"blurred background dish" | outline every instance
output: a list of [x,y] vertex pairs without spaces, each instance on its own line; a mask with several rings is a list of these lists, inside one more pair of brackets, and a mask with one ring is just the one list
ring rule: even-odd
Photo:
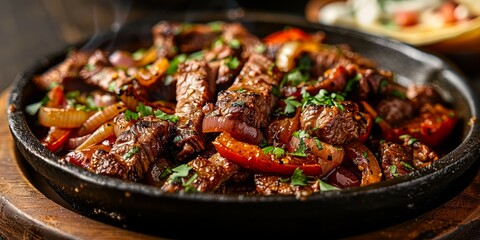
[[476,71],[476,63],[480,62],[480,1],[476,0],[350,0],[310,0],[305,6],[305,17],[312,22],[346,27],[373,34],[389,37],[423,49],[442,54],[447,57],[463,70],[468,73]]

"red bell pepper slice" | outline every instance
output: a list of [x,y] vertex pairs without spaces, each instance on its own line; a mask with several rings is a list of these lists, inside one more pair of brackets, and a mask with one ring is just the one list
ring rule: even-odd
[[274,154],[265,154],[262,149],[256,145],[241,142],[233,138],[229,133],[224,132],[218,136],[213,143],[219,154],[229,160],[238,164],[243,167],[257,171],[268,173],[274,173],[284,175],[292,175],[297,168],[301,169],[305,175],[319,175],[324,174],[323,168],[321,164],[291,164],[291,156],[287,155],[277,160]]
[[311,36],[302,30],[297,28],[290,28],[275,32],[267,36],[263,39],[266,44],[281,44],[289,41],[302,40],[308,40],[312,37]]
[[400,136],[407,134],[418,139],[423,143],[431,147],[437,146],[447,137],[448,137],[454,128],[458,119],[457,118],[454,111],[446,108],[439,104],[434,105],[426,104],[423,108],[422,114],[406,124],[397,128],[393,128],[388,131],[384,131],[384,139],[392,141],[399,141]]
[[54,127],[50,127],[48,134],[43,138],[41,139],[41,143],[49,150],[53,152],[56,152],[60,150],[65,144],[69,138],[70,135],[72,131],[72,129],[67,129]]
[[66,104],[66,100],[63,88],[61,85],[58,85],[54,87],[47,93],[47,95],[49,99],[46,103],[45,105],[48,107],[57,108],[63,108]]

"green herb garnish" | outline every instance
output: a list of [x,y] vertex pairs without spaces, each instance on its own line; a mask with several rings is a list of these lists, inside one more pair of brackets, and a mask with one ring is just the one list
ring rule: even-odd
[[186,164],[182,164],[172,169],[173,173],[170,176],[167,181],[169,182],[173,182],[177,181],[178,178],[182,178],[187,176],[189,172],[192,167],[191,167]]
[[170,64],[167,70],[166,69],[166,74],[170,75],[176,73],[178,68],[178,65],[181,63],[185,62],[187,58],[185,54],[181,54],[179,55],[178,55],[170,61]]
[[303,174],[303,170],[299,169],[301,168],[296,168],[294,171],[293,176],[292,174],[290,185],[295,186],[303,186],[307,185],[307,176]]
[[123,157],[123,159],[126,159],[124,160],[131,158],[132,156],[140,151],[140,147],[137,146],[131,149],[126,153],[125,154]]
[[159,119],[167,121],[174,123],[176,123],[179,119],[179,117],[175,115],[170,115],[166,113],[159,109],[154,112],[154,115]]
[[284,112],[286,114],[290,114],[295,112],[297,107],[303,106],[302,105],[300,102],[296,101],[294,96],[287,97],[289,98],[284,99],[285,104],[286,104]]
[[127,109],[125,112],[125,119],[126,121],[137,120],[139,119],[139,114],[135,112],[131,111]]
[[276,158],[280,158],[284,156],[285,154],[285,150],[282,148],[270,146],[268,146],[263,148],[262,149],[263,153],[266,154],[271,154],[275,155]]
[[234,57],[229,57],[225,59],[225,64],[228,68],[233,70],[238,68],[240,64],[240,60],[239,62],[238,58]]
[[327,191],[340,190],[340,189],[323,181],[319,179],[318,179],[320,190],[321,191]]
[[32,116],[36,114],[42,106],[50,100],[48,96],[47,95],[43,97],[39,102],[28,105],[25,110],[28,114]]

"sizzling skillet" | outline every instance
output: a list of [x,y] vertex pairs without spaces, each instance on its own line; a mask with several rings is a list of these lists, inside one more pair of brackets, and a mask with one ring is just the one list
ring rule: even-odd
[[[271,230],[287,223],[292,234],[299,234],[298,229],[309,228],[308,233],[335,236],[344,235],[351,231],[364,230],[373,226],[383,225],[416,215],[436,198],[445,185],[463,173],[477,159],[480,152],[480,128],[476,122],[470,126],[467,121],[478,115],[479,101],[462,75],[443,60],[400,43],[348,30],[311,24],[302,19],[290,16],[251,12],[238,18],[254,35],[263,36],[287,25],[300,27],[308,31],[322,30],[327,34],[327,43],[346,43],[361,54],[375,60],[384,68],[391,70],[408,79],[413,79],[418,83],[429,83],[434,85],[459,113],[465,121],[457,128],[458,141],[452,140],[449,147],[453,150],[430,168],[421,169],[412,174],[370,186],[345,190],[338,192],[326,192],[315,195],[304,201],[300,201],[291,196],[268,196],[219,195],[202,193],[166,193],[154,187],[132,183],[94,174],[79,168],[57,164],[58,157],[44,148],[33,134],[35,126],[28,122],[22,110],[30,103],[37,101],[43,95],[36,92],[31,80],[33,75],[40,73],[64,59],[66,51],[45,59],[18,76],[14,84],[9,100],[11,106],[8,116],[10,128],[20,151],[37,172],[43,175],[59,194],[63,197],[80,213],[112,223],[145,231],[175,236],[187,234],[194,235],[202,233],[207,235],[213,231],[239,229],[238,231],[256,229]],[[150,19],[129,26],[122,30],[115,41],[111,41],[113,35],[106,34],[98,40],[104,45],[121,48],[130,42],[149,38],[150,27],[160,19]],[[198,22],[206,22],[214,20],[230,20],[227,13],[198,13],[186,15],[182,14],[163,15],[161,19]],[[185,233],[185,229],[203,230],[197,231]],[[208,218],[208,221],[198,221],[198,217]],[[277,230],[276,234],[288,234]]]

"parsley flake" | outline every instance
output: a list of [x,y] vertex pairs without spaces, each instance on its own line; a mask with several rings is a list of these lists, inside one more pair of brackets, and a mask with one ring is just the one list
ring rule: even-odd
[[233,39],[229,41],[229,44],[231,48],[235,49],[239,49],[241,46],[241,42],[237,39]]
[[125,112],[125,117],[124,117],[126,121],[137,120],[139,119],[139,114],[135,112],[131,111],[127,109]]
[[179,64],[185,62],[187,58],[185,54],[182,54],[178,55],[170,61],[170,64],[166,71],[166,74],[169,75],[173,74],[177,72],[178,66]]
[[397,170],[397,166],[395,165],[391,165],[390,170],[390,171],[394,177],[398,177],[399,176]]
[[268,146],[263,148],[262,149],[263,153],[266,154],[271,154],[275,155],[276,158],[280,158],[284,156],[285,154],[285,150],[282,148],[270,146]]
[[409,164],[403,161],[400,162],[400,163],[407,168],[411,170],[415,170],[416,169]]
[[303,174],[303,170],[299,169],[301,168],[296,168],[294,171],[293,176],[292,174],[290,185],[295,186],[303,186],[307,185],[307,176]]
[[228,68],[233,70],[238,68],[240,64],[240,60],[239,62],[238,58],[234,57],[229,57],[225,60],[225,64]]
[[135,110],[140,114],[141,114],[142,117],[147,117],[145,116],[153,115],[152,108],[152,107],[144,105],[141,101]]
[[178,178],[182,178],[187,176],[189,172],[192,167],[191,167],[186,164],[182,164],[172,169],[173,173],[170,176],[167,181],[169,182],[173,182],[177,181]]
[[174,115],[170,115],[166,113],[159,109],[154,112],[154,115],[159,119],[167,121],[174,123],[175,123],[179,120],[178,116]]
[[126,153],[124,154],[123,159],[128,159],[132,157],[132,156],[140,151],[140,147],[137,146],[131,149]]
[[340,189],[323,181],[319,179],[318,179],[320,190],[321,191],[329,191],[340,190]]
[[295,112],[297,107],[303,106],[302,105],[300,102],[296,101],[294,96],[287,97],[289,98],[284,99],[285,104],[286,104],[284,112],[286,114],[290,114]]
[[32,116],[36,114],[42,106],[50,100],[48,96],[44,96],[39,102],[31,104],[25,107],[27,108],[25,109],[28,114]]

